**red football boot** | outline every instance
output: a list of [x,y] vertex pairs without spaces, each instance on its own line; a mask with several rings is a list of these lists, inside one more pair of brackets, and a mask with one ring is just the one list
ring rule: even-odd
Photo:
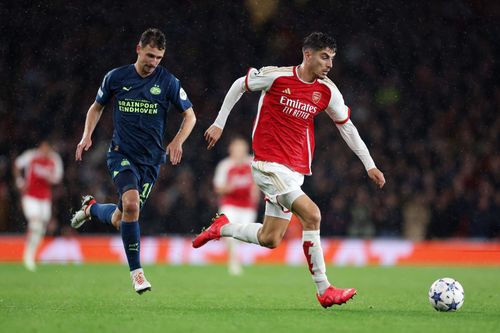
[[318,300],[323,307],[327,308],[335,304],[340,305],[345,303],[353,297],[357,293],[356,289],[352,288],[346,289],[337,288],[330,286],[322,295],[316,294]]
[[206,229],[202,230],[202,232],[193,240],[192,245],[194,248],[198,248],[202,246],[211,240],[219,240],[221,236],[220,229],[221,231],[221,227],[229,223],[229,221],[224,214],[217,214],[212,220],[212,224]]

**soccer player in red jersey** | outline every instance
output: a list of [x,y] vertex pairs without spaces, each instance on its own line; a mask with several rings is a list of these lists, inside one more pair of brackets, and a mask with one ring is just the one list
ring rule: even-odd
[[337,87],[327,76],[333,65],[333,60],[336,54],[336,41],[325,33],[314,32],[305,38],[302,49],[303,61],[300,65],[291,67],[265,67],[259,70],[250,67],[247,75],[236,80],[228,92],[216,119],[205,133],[209,149],[213,148],[221,136],[229,113],[245,91],[260,91],[261,95],[252,134],[252,146],[254,154],[252,169],[254,180],[266,197],[266,205],[264,223],[238,224],[232,222],[224,215],[217,215],[210,226],[193,240],[193,247],[197,248],[209,241],[223,237],[230,237],[269,248],[276,248],[280,243],[287,228],[292,212],[298,216],[302,224],[303,230],[302,241],[304,253],[317,291],[317,297],[321,305],[326,308],[336,304],[344,304],[357,293],[354,288],[344,289],[333,287],[327,278],[322,248],[320,242],[320,228],[321,214],[319,208],[301,189],[305,175],[311,175],[311,164],[314,148],[314,117],[323,111],[329,116],[350,148],[361,160],[370,178],[381,188],[385,185],[384,175],[376,166],[367,148],[350,118],[350,111]]
[[24,254],[24,264],[27,269],[31,271],[35,271],[36,267],[35,261],[36,251],[46,231],[47,226],[51,217],[51,204],[52,194],[51,187],[61,181],[63,174],[63,166],[62,161],[58,153],[54,151],[48,141],[42,141],[36,149],[29,149],[16,158],[13,169],[16,185],[22,194],[22,206],[25,217],[28,221],[27,230],[27,236]]
[[[249,154],[249,144],[242,138],[238,137],[231,140],[228,150],[230,155],[218,163],[215,171],[214,180],[214,187],[216,192],[219,196],[219,210],[230,220],[234,223],[245,224],[256,222],[257,211],[258,190],[252,178],[251,163],[252,158]],[[232,238],[227,238],[226,243],[228,247],[228,270],[231,275],[238,275],[242,274],[242,269],[238,251],[238,241]]]

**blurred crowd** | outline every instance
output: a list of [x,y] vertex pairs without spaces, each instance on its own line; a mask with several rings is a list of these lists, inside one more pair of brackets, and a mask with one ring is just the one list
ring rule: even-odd
[[[232,135],[242,134],[249,139],[259,94],[245,94],[231,114],[222,139],[214,151],[207,151],[202,134],[215,118],[226,92],[234,80],[246,74],[248,67],[298,65],[302,59],[300,47],[303,38],[312,31],[324,31],[336,36],[338,48],[331,77],[339,88],[352,112],[352,118],[379,168],[384,172],[387,183],[382,191],[370,182],[362,164],[346,145],[328,116],[320,114],[316,119],[316,150],[312,177],[306,177],[304,189],[321,207],[323,235],[364,238],[379,237],[398,237],[416,240],[454,237],[495,238],[500,237],[500,65],[500,10],[498,5],[482,1],[416,2],[412,3],[351,1],[346,3],[308,0],[187,1],[174,6],[168,1],[149,1],[147,10],[132,2],[116,2],[105,0],[97,3],[53,1],[49,4],[23,1],[0,4],[1,40],[0,78],[3,82],[0,97],[0,232],[20,232],[26,229],[11,171],[13,159],[25,149],[33,147],[47,136],[64,159],[64,183],[54,188],[54,217],[48,232],[56,235],[72,232],[68,227],[72,210],[79,207],[81,195],[91,193],[101,202],[115,202],[117,198],[106,167],[105,156],[112,133],[111,108],[105,111],[93,137],[93,146],[81,163],[74,162],[74,151],[82,134],[85,116],[104,74],[111,69],[135,61],[135,46],[141,32],[151,26],[161,28],[167,36],[167,52],[162,64],[178,77],[193,103],[199,121],[185,145],[181,166],[165,165],[142,214],[142,234],[188,234],[197,232],[210,221],[218,206],[211,181],[216,163],[226,155],[227,144]],[[165,143],[175,135],[182,117],[171,111]],[[114,231],[104,226],[90,223],[83,228],[84,233]]]

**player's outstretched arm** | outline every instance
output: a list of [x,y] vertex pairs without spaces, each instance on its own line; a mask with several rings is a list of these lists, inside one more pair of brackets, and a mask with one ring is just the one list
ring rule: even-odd
[[372,158],[366,145],[360,136],[356,128],[350,119],[348,121],[342,124],[336,124],[336,125],[340,132],[342,137],[347,144],[350,148],[358,157],[362,162],[365,167],[370,178],[380,188],[384,187],[385,182],[385,178],[382,172],[376,167],[374,162]]
[[170,142],[166,148],[166,152],[169,157],[170,161],[172,165],[176,165],[180,163],[182,157],[183,151],[182,146],[183,144],[190,134],[195,125],[196,121],[196,117],[193,109],[189,108],[182,113],[184,118],[181,124],[178,132],[171,142]]
[[245,77],[241,77],[234,82],[227,93],[225,97],[222,105],[220,109],[217,117],[212,125],[207,130],[204,135],[205,138],[208,143],[207,149],[212,149],[217,142],[221,136],[228,117],[235,104],[236,104],[246,90],[245,89]]
[[78,143],[75,154],[75,161],[81,161],[82,159],[83,150],[87,151],[92,145],[91,137],[94,130],[102,114],[104,106],[98,103],[99,102],[94,102],[90,107],[87,113],[84,130],[81,141]]

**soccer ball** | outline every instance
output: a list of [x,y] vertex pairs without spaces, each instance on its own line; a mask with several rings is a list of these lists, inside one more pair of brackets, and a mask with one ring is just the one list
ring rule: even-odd
[[462,286],[459,282],[454,279],[450,278],[442,278],[435,281],[431,286],[428,293],[429,301],[434,308],[438,311],[455,311],[461,308],[464,302],[464,290]]

